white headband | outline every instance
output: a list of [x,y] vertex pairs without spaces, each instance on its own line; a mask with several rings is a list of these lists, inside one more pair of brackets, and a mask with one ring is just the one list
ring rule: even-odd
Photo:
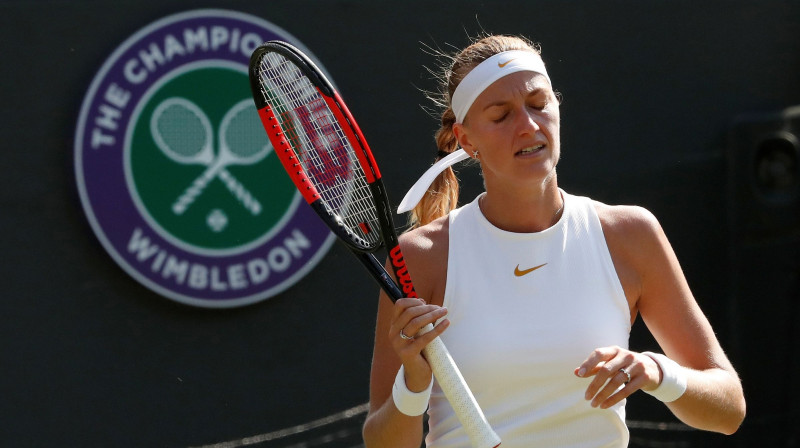
[[398,207],[397,213],[404,213],[413,209],[419,202],[427,191],[431,184],[442,171],[454,164],[469,158],[469,156],[464,149],[459,149],[441,159],[428,169],[411,188],[400,203]]
[[[514,50],[496,54],[482,62],[469,72],[459,84],[452,96],[451,105],[456,117],[456,123],[462,123],[469,109],[477,97],[494,82],[503,77],[519,71],[531,71],[543,75],[552,86],[550,79],[540,56],[532,51]],[[426,171],[407,193],[398,207],[398,213],[402,213],[412,210],[419,202],[437,176],[448,167],[462,160],[468,159],[469,155],[463,149],[459,149],[438,161]]]
[[469,72],[459,84],[452,95],[451,106],[455,114],[457,123],[462,123],[469,109],[477,97],[494,82],[503,77],[519,71],[532,71],[543,75],[552,86],[541,57],[533,51],[513,50],[496,54],[482,62]]

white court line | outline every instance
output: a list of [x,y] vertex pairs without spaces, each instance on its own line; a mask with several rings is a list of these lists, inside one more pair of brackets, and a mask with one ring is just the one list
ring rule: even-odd
[[[321,446],[330,443],[336,442],[337,440],[349,437],[355,433],[360,433],[360,430],[350,430],[344,429],[336,432],[319,437],[315,439],[309,440],[285,447],[286,448],[306,448],[314,446]],[[360,444],[350,448],[364,448],[364,443]]]
[[[287,437],[299,434],[323,426],[334,423],[341,420],[345,420],[367,412],[370,403],[365,403],[341,412],[306,423],[260,435],[253,436],[231,441],[199,446],[192,448],[237,448]],[[667,422],[627,421],[626,424],[631,429],[639,429],[665,431],[692,431],[695,429],[681,423]],[[308,445],[304,443],[292,445],[290,448],[302,448]],[[353,447],[354,448],[361,448],[364,444]]]
[[302,433],[318,427],[334,423],[340,420],[348,419],[368,411],[369,403],[364,404],[351,408],[341,412],[306,423],[268,433],[231,441],[208,445],[199,446],[194,448],[236,448],[278,439]]
[[641,421],[629,421],[631,420],[625,422],[629,429],[642,429],[647,430],[670,431],[684,432],[685,431],[696,431],[696,429],[680,422],[663,422]]

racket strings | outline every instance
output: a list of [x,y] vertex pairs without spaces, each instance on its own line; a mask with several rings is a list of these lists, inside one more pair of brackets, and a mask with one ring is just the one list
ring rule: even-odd
[[359,244],[367,248],[377,248],[381,243],[378,220],[373,198],[365,175],[352,146],[340,124],[319,91],[294,63],[277,53],[267,53],[261,60],[259,73],[261,88],[267,102],[271,105],[286,139],[297,155],[299,164],[320,195],[325,206],[350,233]]

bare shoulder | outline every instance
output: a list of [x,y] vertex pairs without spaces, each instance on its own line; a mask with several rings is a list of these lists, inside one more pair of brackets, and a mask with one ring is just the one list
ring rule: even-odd
[[594,204],[614,266],[624,290],[630,306],[632,319],[640,309],[640,301],[645,291],[647,281],[655,264],[661,264],[672,250],[657,219],[651,212],[641,206],[609,205],[595,201]]
[[661,231],[661,227],[657,219],[650,211],[643,207],[627,205],[609,205],[596,201],[593,202],[604,231],[608,233],[621,233],[629,237],[646,237]]
[[631,256],[638,255],[646,257],[652,255],[652,251],[661,251],[668,243],[663,230],[658,220],[653,213],[643,207],[626,205],[609,205],[595,201],[595,206],[609,249],[613,252],[623,252]]
[[625,256],[628,262],[632,263],[640,268],[650,265],[654,256],[663,256],[671,253],[672,249],[661,225],[655,215],[644,207],[625,205],[608,205],[595,201],[595,206],[610,251],[620,256]]
[[399,238],[402,248],[406,252],[417,251],[426,252],[438,250],[441,244],[447,244],[448,240],[449,221],[446,216],[434,221],[424,226],[415,228],[403,233]]
[[398,239],[418,294],[431,303],[442,304],[446,278],[449,243],[449,219],[445,216],[425,225],[403,233]]

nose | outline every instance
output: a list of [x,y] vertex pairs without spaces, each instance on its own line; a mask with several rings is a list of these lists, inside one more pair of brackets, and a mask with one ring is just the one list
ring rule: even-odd
[[519,135],[527,135],[534,136],[541,128],[536,115],[533,111],[526,107],[522,107],[520,113],[517,114],[518,118],[517,128]]

